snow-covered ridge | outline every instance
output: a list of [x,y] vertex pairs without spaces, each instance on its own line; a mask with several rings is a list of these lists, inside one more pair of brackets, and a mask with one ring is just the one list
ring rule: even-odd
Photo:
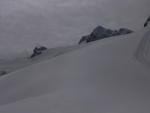
[[14,59],[8,60],[0,60],[0,70],[2,71],[4,70],[7,74],[18,70],[24,68],[35,64],[45,60],[48,59],[50,59],[58,56],[73,50],[76,47],[74,46],[71,46],[67,47],[62,47],[52,48],[42,52],[43,53],[38,56],[35,56],[37,57],[31,59],[29,55],[29,57],[21,58]]
[[51,59],[47,59],[42,62],[36,64],[22,69],[7,75],[0,78],[0,113],[149,113],[150,109],[150,97],[149,99],[150,91],[150,68],[144,65],[143,66],[139,60],[134,60],[133,57],[136,50],[143,37],[148,30],[148,28],[131,34],[105,39],[93,42],[88,44],[77,46],[73,49],[77,51],[71,51]]

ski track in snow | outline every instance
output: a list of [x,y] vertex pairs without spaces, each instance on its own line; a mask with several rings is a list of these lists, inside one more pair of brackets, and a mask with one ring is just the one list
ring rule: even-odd
[[149,27],[147,32],[146,33],[143,37],[138,46],[133,56],[136,60],[143,64],[147,66],[150,66],[149,50],[150,46],[149,48],[150,44],[149,46],[150,42],[150,27]]

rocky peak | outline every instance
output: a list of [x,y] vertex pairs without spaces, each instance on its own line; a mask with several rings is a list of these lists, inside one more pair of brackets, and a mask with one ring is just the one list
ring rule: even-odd
[[83,36],[79,42],[79,44],[82,43],[88,43],[96,40],[100,40],[101,39],[110,37],[115,36],[127,34],[134,32],[131,30],[129,30],[125,28],[122,28],[118,30],[115,30],[107,29],[101,26],[99,26],[95,28],[91,34],[87,36]]
[[43,52],[41,51],[47,50],[47,48],[43,46],[39,47],[40,48],[36,47],[35,47],[33,51],[33,53],[30,58],[33,58],[41,54]]

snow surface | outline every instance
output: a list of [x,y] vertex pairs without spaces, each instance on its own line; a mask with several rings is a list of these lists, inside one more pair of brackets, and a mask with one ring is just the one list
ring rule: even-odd
[[73,46],[69,46],[67,47],[62,47],[52,48],[45,51],[43,51],[41,55],[37,56],[34,58],[30,59],[30,56],[22,58],[10,59],[11,60],[6,59],[6,60],[4,59],[0,60],[0,70],[6,70],[7,73],[9,73],[25,67],[36,64],[37,63],[38,63],[47,59],[52,59],[50,58],[56,57],[70,51],[73,51],[75,47],[75,49],[78,47]]
[[144,64],[149,65],[150,65],[150,44],[149,46],[150,42],[150,28],[146,33],[145,35],[140,42],[140,43],[136,51],[134,56],[135,56],[137,60]]
[[149,32],[150,27],[145,29],[131,34],[101,40],[80,46],[76,46],[76,51],[71,51],[59,56],[48,59],[34,65],[19,70],[7,75],[0,78],[0,113],[149,113],[150,109],[150,72],[149,65],[144,62],[149,62],[149,57],[150,53],[147,52],[145,60],[144,53],[146,47],[149,50],[148,42],[142,40],[149,40]]

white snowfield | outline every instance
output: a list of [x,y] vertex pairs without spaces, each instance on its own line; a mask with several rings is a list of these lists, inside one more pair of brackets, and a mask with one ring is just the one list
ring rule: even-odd
[[[67,47],[62,47],[52,48],[45,51],[42,51],[44,52],[40,55],[35,57],[36,58],[30,59],[30,57],[26,58],[28,57],[22,58],[17,58],[14,60],[15,59],[5,60],[0,60],[0,70],[6,70],[7,74],[8,73],[15,71],[19,69],[21,69],[28,66],[38,63],[45,60],[50,59],[54,57],[56,57],[63,54],[73,50],[77,48],[74,46],[71,46]],[[78,48],[80,48],[79,46]]]
[[71,51],[62,55],[52,58],[14,72],[5,76],[0,77],[0,113],[150,113],[150,69],[149,65],[150,57],[149,47],[150,33],[149,28],[145,29],[128,35],[124,35],[105,39],[89,43],[81,46],[77,46],[75,51]]

